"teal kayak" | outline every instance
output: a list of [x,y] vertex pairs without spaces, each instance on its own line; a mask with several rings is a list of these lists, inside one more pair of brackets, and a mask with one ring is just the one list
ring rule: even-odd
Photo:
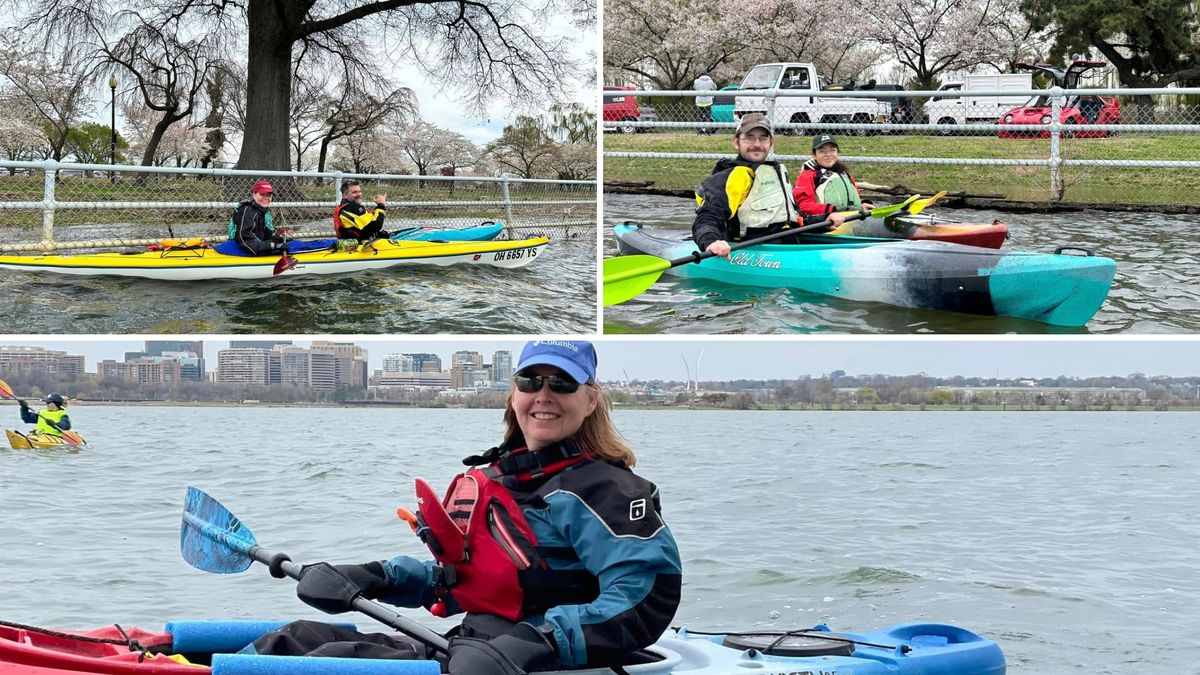
[[[937,309],[973,314],[1024,318],[1060,326],[1082,326],[1090,320],[1104,303],[1115,276],[1116,264],[1112,259],[1091,255],[1065,255],[1062,248],[1052,254],[995,250],[940,241],[870,238],[827,235],[801,235],[802,245],[764,244],[733,252],[729,260],[715,257],[670,268],[667,273],[737,285],[793,289],[852,300],[880,302],[901,307]],[[619,223],[613,230],[621,255],[644,254],[671,260],[693,255],[698,249],[684,233],[673,231],[650,232],[637,223]]]
[[[823,625],[804,630],[707,633],[673,629],[647,649],[631,656],[623,671],[631,675],[794,675],[805,674],[886,675],[1004,675],[1007,664],[999,645],[966,629],[947,624],[916,622],[865,632],[836,632]],[[235,653],[260,636],[283,625],[282,621],[170,621],[161,632],[115,626],[89,631],[54,631],[0,621],[0,675],[76,675],[83,673],[118,675],[436,675],[441,672],[437,661],[419,661],[278,656]],[[559,675],[612,675],[613,668],[562,670]],[[185,662],[167,655],[183,655]]]
[[504,224],[488,221],[479,225],[461,229],[420,227],[410,227],[394,231],[390,236],[390,240],[429,241],[489,241],[494,239],[504,230]]

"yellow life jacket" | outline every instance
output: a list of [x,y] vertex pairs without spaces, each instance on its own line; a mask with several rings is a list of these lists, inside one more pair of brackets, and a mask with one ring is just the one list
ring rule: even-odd
[[56,424],[60,422],[63,417],[67,415],[67,411],[61,408],[55,411],[43,410],[38,413],[39,417],[36,427],[37,432],[42,434],[59,437],[62,437],[62,432],[49,424],[48,419]]

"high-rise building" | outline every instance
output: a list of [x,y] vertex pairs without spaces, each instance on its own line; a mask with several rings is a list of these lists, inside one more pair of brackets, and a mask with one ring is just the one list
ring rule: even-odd
[[506,382],[513,376],[513,369],[512,352],[507,350],[500,350],[493,353],[492,368],[492,377],[493,381]]
[[63,351],[48,350],[42,347],[22,346],[0,346],[0,373],[23,373],[42,372],[59,375],[72,380],[84,374],[85,363],[83,355],[70,355]]
[[217,383],[268,385],[281,383],[281,368],[280,353],[260,348],[231,348],[218,351]]
[[327,352],[334,355],[336,359],[336,381],[338,387],[356,387],[365,389],[367,385],[368,371],[368,351],[361,346],[351,343],[342,343],[316,340],[312,342],[311,349],[315,351]]
[[181,364],[176,360],[160,358],[144,358],[121,362],[109,359],[101,361],[97,364],[97,374],[102,377],[113,377],[143,384],[160,384],[172,386],[179,384],[181,377]]
[[292,345],[292,341],[288,340],[230,340],[230,349],[251,348],[262,349],[271,350],[277,345]]
[[155,341],[147,340],[145,343],[145,353],[150,356],[162,356],[167,352],[191,352],[202,358],[204,355],[203,341]]
[[276,346],[274,350],[280,360],[280,384],[313,389],[319,391],[332,391],[337,388],[337,356],[329,352],[286,346]]
[[482,355],[478,352],[467,350],[453,352],[451,362],[451,381],[454,388],[466,388],[475,386],[478,371],[483,369]]

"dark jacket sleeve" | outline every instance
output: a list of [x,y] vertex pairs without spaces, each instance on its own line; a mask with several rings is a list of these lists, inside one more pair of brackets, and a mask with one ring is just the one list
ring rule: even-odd
[[696,191],[697,208],[692,227],[693,239],[700,251],[705,251],[711,243],[729,238],[727,224],[731,214],[724,186],[724,179],[728,174],[724,172],[710,176],[702,182]]
[[20,411],[21,418],[23,422],[31,424],[37,424],[39,417],[37,412],[29,408],[22,408]]
[[69,415],[64,414],[60,420],[56,423],[60,430],[66,431],[72,428],[70,420]]

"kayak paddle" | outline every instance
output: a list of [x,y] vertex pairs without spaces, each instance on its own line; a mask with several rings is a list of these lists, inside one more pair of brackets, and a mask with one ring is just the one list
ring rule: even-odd
[[908,213],[912,215],[916,215],[929,206],[948,194],[948,191],[941,191],[931,197],[912,201],[908,209]]
[[[665,270],[688,263],[697,262],[716,256],[710,251],[695,251],[691,255],[672,260],[649,255],[637,255],[621,256],[604,259],[604,279],[603,302],[605,306],[620,304],[641,294],[656,282]],[[738,243],[730,247],[731,252],[793,235],[827,228],[831,224],[828,220],[821,223],[783,230]],[[869,213],[860,211],[845,218],[845,222],[862,219],[868,216],[886,217],[904,208],[917,199],[917,194],[898,204],[877,208]]]
[[[272,575],[278,578],[288,577],[299,580],[303,566],[294,562],[284,553],[270,551],[260,547],[250,529],[219,502],[197,488],[189,486],[186,495],[180,537],[181,556],[192,566],[204,571],[225,574],[238,573],[246,570],[256,561],[268,566]],[[358,596],[350,603],[354,609],[423,643],[443,654],[447,653],[448,641],[441,635],[364,597]]]
[[[86,445],[85,440],[79,435],[71,431],[62,429],[55,421],[40,414],[39,412],[38,416],[54,429],[60,432],[64,441],[69,445],[76,446],[81,446]],[[0,398],[16,400],[20,404],[25,404],[23,400],[16,397],[14,391],[4,380],[0,380]],[[23,405],[22,407],[27,407],[27,405]]]
[[281,229],[278,233],[284,238],[284,247],[283,252],[279,260],[274,264],[272,275],[276,276],[295,267],[298,262],[290,253],[286,248],[287,234],[290,232]]

